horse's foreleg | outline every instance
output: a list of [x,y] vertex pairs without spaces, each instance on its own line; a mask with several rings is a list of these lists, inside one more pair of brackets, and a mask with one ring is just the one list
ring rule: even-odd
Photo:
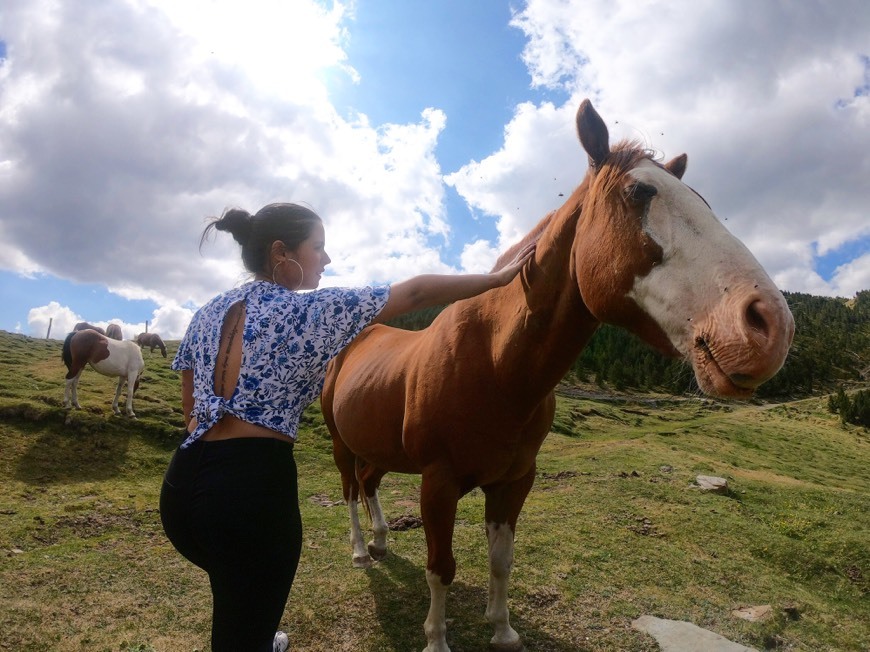
[[507,602],[509,579],[513,562],[514,540],[514,533],[507,523],[486,523],[489,552],[490,578],[486,614],[486,618],[494,628],[494,635],[490,642],[490,649],[501,650],[522,650],[523,648],[519,634],[510,626]]
[[421,511],[427,543],[428,556],[426,576],[430,591],[430,608],[423,627],[428,641],[424,652],[450,652],[446,640],[446,601],[448,588],[455,576],[456,564],[452,549],[452,543],[457,505],[460,495],[460,489],[445,470],[424,470],[421,488]]
[[534,480],[534,467],[528,474],[519,480],[509,484],[485,488],[486,500],[485,514],[488,543],[490,574],[489,591],[485,618],[494,626],[494,634],[490,643],[490,650],[517,652],[524,649],[520,636],[510,625],[507,603],[509,579],[513,563],[514,535],[517,519]]

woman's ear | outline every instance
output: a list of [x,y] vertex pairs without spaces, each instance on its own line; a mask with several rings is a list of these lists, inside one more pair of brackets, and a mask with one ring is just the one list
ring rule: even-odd
[[274,240],[270,247],[270,257],[271,265],[275,264],[286,256],[287,248],[285,244],[280,240]]

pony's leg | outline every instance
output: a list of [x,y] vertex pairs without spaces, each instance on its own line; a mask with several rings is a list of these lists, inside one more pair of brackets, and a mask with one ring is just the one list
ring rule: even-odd
[[77,386],[83,369],[80,369],[76,374],[71,377],[67,377],[65,385],[65,406],[68,410],[70,408],[70,400],[72,405],[76,409],[82,409],[77,398]]
[[122,414],[118,406],[119,398],[123,389],[124,377],[119,375],[117,386],[112,404],[112,408],[113,412],[117,415]]
[[74,394],[74,390],[77,378],[73,377],[73,378],[66,379],[65,383],[64,396],[64,406],[67,410],[72,408],[72,398]]
[[[130,373],[127,378],[127,390],[126,411],[128,416],[135,419],[136,416],[133,410],[133,397],[135,392],[137,373]],[[119,389],[120,387],[120,378],[119,380]]]
[[430,608],[424,623],[427,645],[424,652],[450,652],[446,640],[446,600],[448,588],[455,576],[456,564],[452,549],[452,542],[457,506],[460,495],[459,488],[446,471],[424,469],[421,487],[421,511],[427,543],[428,556],[426,576],[430,591]]
[[510,573],[513,564],[514,536],[517,519],[534,480],[534,466],[529,473],[521,479],[511,483],[483,488],[486,498],[485,515],[489,553],[490,573],[489,591],[485,618],[494,626],[494,635],[490,642],[490,650],[518,652],[524,649],[520,636],[510,625],[507,598]]

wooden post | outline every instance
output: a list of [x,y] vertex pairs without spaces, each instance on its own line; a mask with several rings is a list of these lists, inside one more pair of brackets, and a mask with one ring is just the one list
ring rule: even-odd
[[145,332],[148,333],[148,323],[149,323],[146,319],[145,324]]
[[54,318],[50,318],[50,319],[46,336],[45,337],[46,340],[49,339],[52,325],[53,319]]

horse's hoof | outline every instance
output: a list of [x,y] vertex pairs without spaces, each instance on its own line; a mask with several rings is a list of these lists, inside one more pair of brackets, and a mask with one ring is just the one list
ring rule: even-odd
[[365,569],[370,568],[374,563],[373,559],[369,555],[359,556],[354,555],[352,559],[352,563],[354,568],[358,568]]
[[376,561],[381,561],[386,557],[387,553],[387,548],[378,548],[370,542],[367,547],[370,556]]

